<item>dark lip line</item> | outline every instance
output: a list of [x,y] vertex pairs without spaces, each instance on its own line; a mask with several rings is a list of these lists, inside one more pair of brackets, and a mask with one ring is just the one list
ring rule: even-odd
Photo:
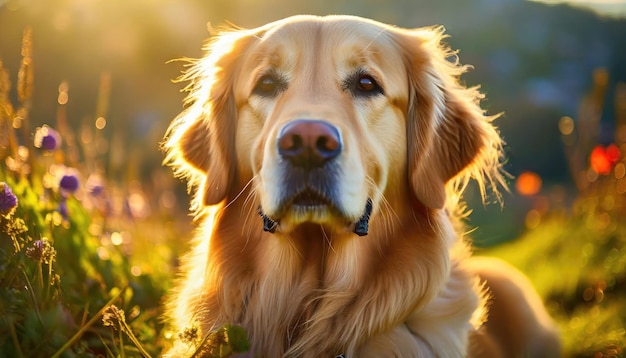
[[[304,208],[308,207],[312,208],[320,208],[325,206],[330,210],[339,213],[341,212],[338,207],[331,198],[332,196],[326,192],[310,185],[305,185],[300,189],[295,192],[295,194],[289,196],[283,200],[279,206],[280,210],[273,215],[273,219],[274,218],[278,219],[286,214],[289,210],[289,208],[299,207]],[[306,194],[308,192],[319,197],[322,203],[320,204],[312,205],[300,204],[296,203],[297,197],[301,195]]]
[[304,194],[303,200],[306,200],[307,196],[312,199],[316,199],[320,205],[310,205],[311,208],[323,208],[324,206],[329,210],[334,211],[336,214],[343,215],[338,200],[338,185],[340,178],[338,175],[341,171],[335,162],[327,163],[324,167],[311,170],[304,170],[290,166],[286,162],[281,165],[282,178],[283,176],[281,195],[277,209],[273,216],[279,218],[286,214],[296,206],[303,208],[307,207],[306,202],[301,205],[297,201],[298,197]]
[[[309,185],[305,185],[301,190],[299,190],[282,202],[282,207],[297,206],[317,206],[324,205],[332,207],[336,207],[336,206],[330,195],[329,195],[324,191]],[[322,204],[314,205],[299,204],[295,202],[300,196],[310,196],[315,199],[319,199]]]
[[[363,212],[361,216],[354,224],[353,232],[359,236],[364,236],[368,234],[369,230],[369,223],[373,208],[372,198],[368,198]],[[279,225],[279,218],[278,221],[271,218],[263,212],[263,210],[260,205],[257,210],[258,215],[263,219],[263,230],[271,233],[275,233]],[[318,206],[311,206],[311,209],[313,209]],[[329,209],[333,210],[335,208],[332,207]]]

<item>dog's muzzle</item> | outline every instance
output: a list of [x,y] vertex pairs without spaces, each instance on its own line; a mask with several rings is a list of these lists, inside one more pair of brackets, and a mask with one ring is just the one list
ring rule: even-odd
[[[277,138],[276,147],[286,174],[283,190],[284,196],[282,200],[281,207],[299,211],[328,210],[323,208],[338,208],[333,199],[337,197],[336,173],[337,159],[343,150],[343,144],[339,129],[329,122],[313,119],[298,119],[285,124],[280,130]],[[368,235],[369,221],[372,210],[372,201],[368,199],[362,216],[354,225],[353,232],[360,236]],[[274,234],[279,226],[279,220],[271,219],[259,206],[258,213],[263,220],[263,230]]]

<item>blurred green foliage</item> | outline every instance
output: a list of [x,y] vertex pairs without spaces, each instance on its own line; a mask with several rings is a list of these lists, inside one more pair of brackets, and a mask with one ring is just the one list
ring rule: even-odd
[[[561,329],[565,357],[620,357],[626,353],[626,154],[626,83],[617,83],[615,91],[608,91],[609,81],[605,70],[599,69],[593,73],[592,88],[581,102],[578,118],[562,117],[559,124],[568,164],[577,189],[574,200],[570,203],[564,200],[560,188],[556,196],[553,188],[547,188],[526,197],[533,203],[526,216],[527,231],[516,240],[484,251],[488,254],[500,257],[513,264],[529,276]],[[599,143],[599,118],[607,103],[615,108],[614,131],[611,145],[605,147]]]

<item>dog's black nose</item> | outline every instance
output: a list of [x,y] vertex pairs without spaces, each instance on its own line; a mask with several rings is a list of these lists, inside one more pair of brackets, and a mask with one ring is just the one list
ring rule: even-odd
[[295,166],[311,168],[323,166],[326,162],[336,157],[340,154],[342,147],[341,139],[337,128],[329,123],[319,120],[306,120],[302,119],[293,121],[285,125],[280,131],[277,144],[279,153],[282,157],[288,160]]

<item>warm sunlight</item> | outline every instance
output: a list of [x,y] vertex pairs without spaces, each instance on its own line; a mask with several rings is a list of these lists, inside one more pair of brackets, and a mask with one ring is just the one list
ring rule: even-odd
[[[382,205],[364,204],[367,215],[338,221],[348,226],[372,218],[370,232],[352,245],[332,246],[336,250],[356,247],[380,231],[390,236],[373,246],[379,255],[409,251],[384,249],[406,225],[393,226],[409,217],[431,225],[430,231],[457,225],[438,225],[427,213],[467,212],[466,226],[460,229],[477,254],[503,259],[525,274],[559,328],[563,357],[609,357],[626,355],[626,95],[626,0],[388,0],[384,1],[332,0],[131,0],[0,0],[0,356],[24,357],[84,356],[88,357],[159,356],[177,339],[197,344],[233,338],[247,344],[247,333],[226,325],[204,333],[194,324],[177,333],[163,321],[164,303],[173,295],[183,258],[191,245],[210,238],[197,233],[202,222],[209,232],[223,220],[215,207],[197,216],[190,202],[195,190],[164,165],[166,140],[178,143],[189,139],[179,130],[167,138],[167,127],[180,117],[179,129],[195,126],[187,117],[205,120],[212,115],[211,97],[226,68],[238,62],[242,46],[235,45],[245,32],[222,33],[224,46],[207,50],[223,28],[251,29],[294,14],[351,14],[406,28],[443,25],[448,36],[444,42],[457,52],[459,64],[468,65],[457,86],[478,87],[485,96],[479,105],[503,139],[503,166],[509,191],[481,202],[479,190],[469,183],[463,210],[426,209],[425,198],[442,180],[410,180],[421,192],[398,193],[410,179],[378,180],[382,172],[409,172],[409,167],[398,166],[425,153],[390,155],[391,166],[367,178],[394,187],[374,188]],[[428,100],[437,101],[437,111],[460,105],[458,124],[481,112],[461,107],[478,99],[459,101],[447,85],[436,73],[410,77],[426,63],[380,71],[384,82],[359,69],[352,77],[331,68],[298,84],[324,79],[344,102],[346,120],[372,109],[398,116],[395,122],[374,121],[378,130],[358,143],[363,153],[354,157],[370,164],[382,157],[383,133],[406,133],[393,126],[410,123],[418,133],[423,122],[402,107],[430,108]],[[228,116],[232,127],[264,128],[249,135],[219,138],[225,142],[237,139],[235,152],[258,133],[275,133],[266,120],[277,108],[272,92],[252,101],[239,92]],[[263,232],[264,220],[279,224],[268,214],[256,215],[260,194],[241,190],[232,207],[244,200],[249,212],[239,211],[230,234]],[[226,151],[218,166],[237,185],[256,169],[244,168],[244,154]],[[190,292],[222,279],[218,270],[207,276],[204,264],[190,271]],[[459,151],[477,148],[470,135],[461,130],[438,134],[443,138],[453,132],[458,136],[445,142]],[[240,268],[242,277],[258,260],[272,273],[276,262],[256,250]],[[363,248],[337,261],[336,272],[351,273],[339,264],[370,262]],[[436,167],[458,157],[431,155],[423,175],[443,175]],[[213,146],[197,145],[202,164],[217,163]],[[314,127],[328,138],[353,138],[341,128]],[[295,72],[285,70],[271,82],[289,89]],[[330,52],[310,52],[307,58],[315,66],[332,58]],[[392,51],[383,51],[381,59],[402,59],[406,66],[418,52],[394,57]],[[211,169],[195,167],[194,182],[213,183],[205,177]],[[416,261],[407,256],[394,261],[400,273]],[[408,215],[392,198],[414,199]],[[233,303],[224,295],[220,305],[252,304],[248,296]],[[219,120],[214,119],[197,138],[212,135]],[[411,101],[401,95],[409,85],[419,87]],[[320,285],[323,269],[312,271],[311,286]],[[363,276],[372,280],[385,266],[381,264]],[[252,79],[251,71],[232,70],[238,78]],[[421,245],[430,241],[409,237],[403,242]],[[209,257],[209,247],[199,247],[197,257]],[[357,110],[349,105],[378,99]],[[408,139],[426,143],[422,132]],[[320,200],[306,191],[299,199]],[[382,107],[392,102],[400,105],[389,112]],[[372,124],[371,117],[349,123]],[[409,41],[400,48],[409,49],[418,44]],[[187,309],[181,306],[173,315],[184,315]],[[177,156],[179,163],[196,157]],[[247,184],[259,191],[253,178]],[[437,154],[454,152],[441,148]]]
[[550,4],[568,4],[579,7],[586,8],[590,9],[602,15],[613,16],[618,16],[622,17],[626,16],[626,0],[532,0],[530,1],[544,2]]

